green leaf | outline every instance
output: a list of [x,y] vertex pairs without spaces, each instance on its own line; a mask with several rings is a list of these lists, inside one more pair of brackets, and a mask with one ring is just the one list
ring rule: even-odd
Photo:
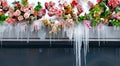
[[23,0],[21,1],[23,5],[28,5],[28,2],[25,0]]
[[104,2],[100,2],[102,3],[99,3],[99,6],[103,8],[106,8],[106,6]]
[[119,27],[120,26],[120,22],[116,20],[112,20],[111,24],[112,22],[112,26],[113,25],[117,27]]
[[9,17],[4,15],[6,14],[4,14],[0,16],[0,23],[4,22],[4,21]]
[[38,4],[34,9],[35,11],[39,11],[41,8],[42,10],[42,6],[40,2],[38,2]]
[[78,21],[81,22],[84,20],[86,20],[86,16],[79,16]]
[[68,18],[64,15],[63,18],[65,20]]
[[118,12],[120,12],[120,7],[116,7],[115,10],[116,14]]
[[106,11],[101,15],[105,18],[108,18],[110,14],[110,10],[106,10],[108,11]]
[[98,22],[97,19],[93,19],[92,24],[93,27],[96,27]]

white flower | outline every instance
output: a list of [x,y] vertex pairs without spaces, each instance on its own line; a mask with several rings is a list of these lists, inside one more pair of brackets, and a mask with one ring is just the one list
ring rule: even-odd
[[24,16],[25,19],[28,19],[30,15],[29,13],[25,13]]

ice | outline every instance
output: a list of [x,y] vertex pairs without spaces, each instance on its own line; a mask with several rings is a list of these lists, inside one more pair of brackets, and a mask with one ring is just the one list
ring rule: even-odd
[[86,64],[86,59],[87,53],[89,49],[89,30],[91,30],[86,27],[84,27],[84,37],[83,35],[84,39],[83,37],[84,41],[83,39],[84,43],[83,41],[84,45],[83,44],[84,47],[84,56],[85,66]]
[[75,48],[76,60],[76,66],[81,66],[81,53],[82,43],[83,41],[84,55],[84,62],[86,66],[86,58],[89,47],[89,32],[91,28],[89,27],[91,26],[87,26],[89,25],[89,21],[85,21],[87,22],[87,25],[81,24],[82,23],[78,23],[78,25],[73,26],[69,28],[65,27],[64,26],[64,31],[66,34],[66,36],[70,39],[68,40],[72,40],[74,38],[75,43],[74,48]]
[[12,38],[13,35],[12,34],[13,25],[9,24],[8,25],[7,29],[8,27],[8,38]]
[[74,39],[75,43],[76,55],[76,66],[81,66],[81,53],[82,43],[83,33],[84,35],[83,28],[84,30],[83,25],[79,24],[75,27],[74,32]]
[[2,43],[4,35],[4,31],[6,30],[6,26],[2,25],[0,25],[0,35],[1,47],[2,49]]
[[20,29],[19,31],[20,27],[20,24],[18,23],[15,27],[16,34],[17,38],[17,41],[20,37],[19,36]]
[[100,47],[100,35],[101,29],[99,27],[97,30],[98,34],[98,39],[99,45]]
[[73,26],[69,28],[65,28],[66,34],[66,36],[70,39],[68,40],[72,40],[73,36],[74,28]]

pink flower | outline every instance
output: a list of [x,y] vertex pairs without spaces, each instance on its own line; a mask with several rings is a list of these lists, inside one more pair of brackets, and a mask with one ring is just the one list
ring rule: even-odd
[[50,0],[49,4],[51,7],[55,5],[55,3],[51,1]]
[[40,16],[44,16],[46,13],[46,9],[42,9],[38,12]]
[[44,4],[46,9],[49,9],[49,5],[48,2],[44,2],[46,3]]
[[27,12],[30,10],[28,8],[23,8],[25,9],[22,11]]
[[21,7],[20,10],[24,12],[28,12],[29,10],[29,8],[25,7]]
[[21,14],[20,10],[16,10],[13,14],[15,16],[19,16]]
[[50,10],[48,11],[55,12],[59,9],[56,7],[52,7],[48,9]]
[[79,5],[77,7],[78,12],[77,15],[79,16],[83,11],[82,7],[83,6]]
[[7,0],[3,0],[2,6],[7,7],[8,5]]
[[102,1],[103,0],[97,0],[98,3]]
[[34,10],[35,9],[31,8],[30,13],[33,14],[34,14]]
[[15,16],[11,13],[7,14],[11,17]]
[[118,7],[116,6],[120,4],[120,0],[108,0],[108,6],[111,6],[113,11],[115,7]]
[[19,16],[18,19],[20,21],[24,20],[23,19],[23,16]]
[[120,22],[120,13],[119,11],[116,15],[116,17]]
[[33,8],[34,6],[34,4],[28,4],[28,8]]
[[43,15],[44,17],[46,13],[46,9],[41,9],[38,13],[39,18],[42,18]]
[[16,19],[11,18],[7,18],[6,21],[7,23],[14,24],[16,21]]
[[24,11],[24,7],[21,7],[20,10],[23,11]]
[[63,12],[62,10],[57,10],[56,12],[56,16],[59,17],[61,17]]
[[94,4],[90,1],[88,1],[88,6],[89,4],[90,9],[94,7]]
[[86,19],[84,22],[84,25],[89,29],[91,29],[92,28]]
[[25,19],[28,19],[30,15],[29,13],[25,13],[24,15]]
[[58,25],[61,26],[65,23],[61,20],[62,21],[59,21]]
[[70,26],[74,25],[74,23],[72,19],[67,18],[66,21],[65,27],[66,25],[66,27],[70,27]]
[[50,12],[49,10],[48,15],[51,17],[55,15],[55,13],[54,12]]
[[1,15],[5,13],[1,11],[0,14]]
[[75,24],[74,23],[72,19],[66,19],[67,23],[71,25]]

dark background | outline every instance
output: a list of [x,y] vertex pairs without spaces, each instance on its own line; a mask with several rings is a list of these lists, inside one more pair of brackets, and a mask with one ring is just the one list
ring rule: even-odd
[[[0,52],[0,66],[75,66],[76,63],[75,60],[74,48],[73,47],[74,42],[67,42],[69,41],[63,42],[52,42],[50,45],[50,42],[32,42],[32,41],[28,43],[26,42],[18,42],[12,41],[14,42],[10,42],[4,41],[6,42],[2,42]],[[90,48],[86,58],[87,58],[87,66],[119,66],[120,64],[120,51],[119,46],[120,48],[120,42],[113,42],[115,41],[107,42],[101,42],[101,44],[99,47],[98,42],[90,42]],[[82,66],[84,66],[83,51],[82,49]]]

